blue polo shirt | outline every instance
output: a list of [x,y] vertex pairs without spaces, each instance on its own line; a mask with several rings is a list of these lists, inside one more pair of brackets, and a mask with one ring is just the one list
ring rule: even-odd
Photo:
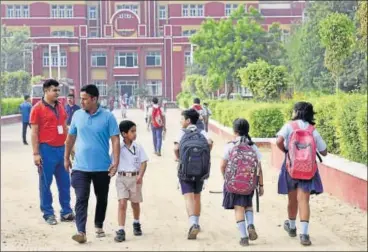
[[20,112],[22,116],[22,122],[25,123],[29,123],[30,115],[32,107],[32,105],[28,102],[24,101],[19,107]]
[[77,136],[76,142],[75,160],[73,166],[73,170],[77,170],[87,172],[93,172],[108,171],[108,169],[111,164],[111,159],[109,155],[109,138],[120,134],[117,121],[113,115],[113,114],[99,106],[97,112],[91,115],[82,109],[76,111],[73,116],[69,130],[69,134]]

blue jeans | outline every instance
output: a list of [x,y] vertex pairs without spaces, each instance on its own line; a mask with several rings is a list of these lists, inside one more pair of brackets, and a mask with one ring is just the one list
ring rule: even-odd
[[161,152],[162,143],[162,139],[163,127],[159,127],[157,128],[153,126],[150,128],[152,129],[153,141],[155,152]]
[[64,158],[65,146],[58,147],[54,147],[47,144],[40,144],[39,149],[42,160],[42,169],[39,175],[40,208],[43,213],[44,220],[51,216],[54,216],[54,210],[52,206],[53,200],[50,187],[51,187],[53,176],[55,176],[56,181],[59,193],[59,202],[61,206],[61,213],[60,211],[61,216],[72,213],[72,210],[70,204],[71,199],[70,194],[70,177],[69,173],[65,170],[64,165]]

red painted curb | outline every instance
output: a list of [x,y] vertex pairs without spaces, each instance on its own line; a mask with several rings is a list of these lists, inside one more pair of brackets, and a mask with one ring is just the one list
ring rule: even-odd
[[15,114],[17,115],[2,116],[1,119],[1,125],[6,125],[10,124],[17,123],[21,122],[21,115],[19,114]]

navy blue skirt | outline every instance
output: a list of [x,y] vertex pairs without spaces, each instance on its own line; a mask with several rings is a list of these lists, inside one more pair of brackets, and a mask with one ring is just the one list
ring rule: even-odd
[[311,194],[315,194],[317,195],[323,192],[323,187],[320,175],[318,169],[315,175],[312,179],[308,180],[306,180],[292,179],[289,174],[286,168],[286,159],[285,159],[282,166],[279,176],[278,183],[278,194],[287,194],[292,191],[296,190],[297,188],[301,188],[303,191],[308,192]]
[[251,194],[247,195],[240,195],[231,193],[226,191],[224,187],[223,192],[223,207],[226,209],[234,209],[234,206],[251,207],[252,207],[252,201],[254,193],[254,190]]

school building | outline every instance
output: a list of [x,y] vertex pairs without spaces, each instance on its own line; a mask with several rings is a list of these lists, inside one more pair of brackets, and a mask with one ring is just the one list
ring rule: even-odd
[[287,37],[291,24],[303,21],[304,15],[305,1],[160,1],[156,0],[144,1],[103,0],[95,1],[6,1],[2,0],[1,5],[1,21],[10,31],[24,27],[29,30],[34,45],[33,54],[32,74],[55,78],[69,78],[73,80],[77,93],[82,84],[93,83],[99,87],[102,96],[106,96],[110,87],[115,87],[116,96],[126,93],[131,94],[137,87],[144,87],[148,89],[149,94],[167,98],[173,102],[181,89],[181,83],[185,76],[185,70],[192,62],[193,45],[189,42],[188,38],[197,31],[204,20],[210,17],[216,19],[225,18],[240,5],[244,5],[247,11],[251,7],[257,8],[264,17],[263,25],[266,30],[274,22],[279,22]]

